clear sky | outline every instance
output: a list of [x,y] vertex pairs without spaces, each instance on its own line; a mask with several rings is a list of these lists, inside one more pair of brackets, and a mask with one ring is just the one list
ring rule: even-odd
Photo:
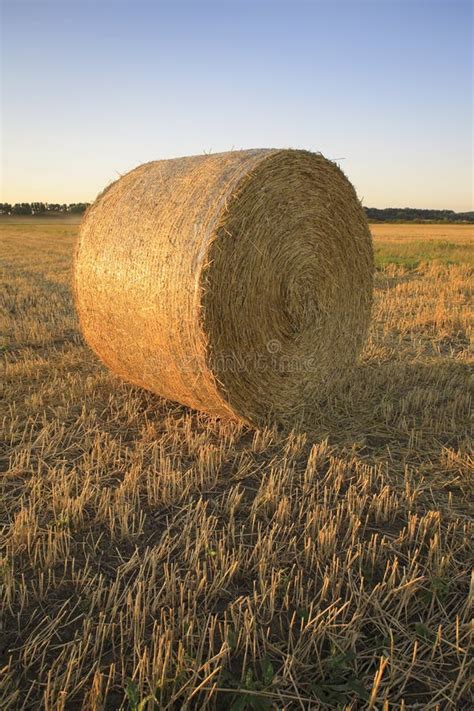
[[142,162],[160,158],[255,147],[299,147],[317,151],[339,162],[366,206],[403,206],[473,210],[473,162],[472,3],[465,0],[334,0],[330,1],[226,0],[215,1],[63,0],[57,2],[2,0],[2,201],[89,202],[109,182]]

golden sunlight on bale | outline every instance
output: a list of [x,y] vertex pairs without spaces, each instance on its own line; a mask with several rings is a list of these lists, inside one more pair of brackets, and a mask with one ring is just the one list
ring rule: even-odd
[[353,188],[340,169],[321,155],[299,150],[265,150],[261,149],[149,162],[125,175],[104,191],[89,210],[82,223],[75,261],[75,289],[77,309],[85,339],[109,368],[122,378],[165,397],[220,417],[232,417],[257,425],[272,421],[292,423],[311,411],[311,405],[349,373],[363,345],[369,322],[372,297],[373,259],[371,239],[365,215]]

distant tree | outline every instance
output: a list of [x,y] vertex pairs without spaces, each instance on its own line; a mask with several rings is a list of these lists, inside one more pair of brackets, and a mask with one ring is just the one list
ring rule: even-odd
[[382,209],[376,208],[366,207],[365,210],[369,220],[379,222],[410,222],[414,221],[419,222],[474,222],[474,212],[457,213],[451,210],[420,209],[414,208],[386,208]]
[[12,210],[11,209],[12,214],[21,215],[31,215],[32,213],[31,207],[30,203],[17,203],[13,205]]
[[89,205],[89,203],[73,203],[68,206],[68,211],[71,213],[75,214],[79,214],[84,213],[87,208]]
[[460,221],[469,222],[474,222],[474,211],[469,211],[471,212],[465,212],[457,213],[457,217]]
[[26,203],[15,203],[13,206],[9,203],[0,203],[0,214],[29,215],[42,215],[49,212],[57,213],[58,212],[78,214],[84,213],[87,208],[89,207],[90,203],[75,203],[69,204],[34,202],[30,203]]

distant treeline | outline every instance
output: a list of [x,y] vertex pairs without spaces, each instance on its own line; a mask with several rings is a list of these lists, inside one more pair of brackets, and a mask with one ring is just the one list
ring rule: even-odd
[[381,209],[377,208],[365,207],[365,211],[370,222],[465,222],[474,223],[474,212],[461,212],[457,213],[451,210],[420,209],[412,208],[387,208]]
[[[414,208],[386,208],[382,209],[369,207],[364,207],[365,211],[370,222],[444,222],[448,223],[461,222],[474,223],[474,212],[455,212],[451,210],[418,209]],[[31,202],[33,203],[0,203],[0,214],[13,215],[44,215],[61,213],[78,214],[84,213],[90,203],[57,204],[53,203]]]
[[13,204],[5,203],[0,203],[0,214],[15,215],[42,215],[62,213],[79,214],[84,212],[90,203],[82,203],[62,204],[37,202],[27,203],[26,202]]

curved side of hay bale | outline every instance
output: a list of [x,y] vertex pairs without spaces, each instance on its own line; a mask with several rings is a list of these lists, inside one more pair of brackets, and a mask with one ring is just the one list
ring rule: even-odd
[[251,172],[255,165],[267,154],[263,151],[192,157],[145,164],[127,174],[110,186],[89,209],[81,226],[75,264],[75,286],[77,307],[84,336],[97,355],[119,376],[168,398],[217,415],[233,415],[217,391],[215,379],[206,362],[207,340],[201,326],[200,278],[215,224],[242,176]]
[[352,186],[337,166],[315,153],[287,150],[252,150],[153,162],[138,167],[110,186],[89,209],[81,227],[75,262],[75,289],[77,309],[86,340],[103,361],[119,376],[168,398],[218,416],[237,417],[258,424],[268,419],[291,420],[354,362],[366,334],[371,306],[373,259],[370,235],[365,216]]

